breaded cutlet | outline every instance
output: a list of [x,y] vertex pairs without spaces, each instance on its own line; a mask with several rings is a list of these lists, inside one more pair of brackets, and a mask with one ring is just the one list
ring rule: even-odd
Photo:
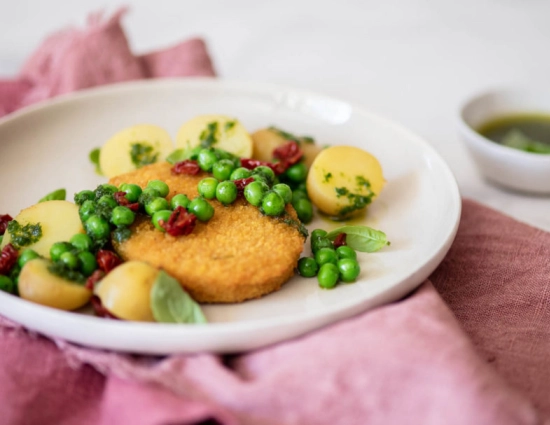
[[[141,260],[163,269],[178,280],[196,301],[206,303],[233,303],[263,296],[279,289],[293,274],[303,248],[305,239],[298,229],[279,218],[265,216],[256,208],[243,199],[238,199],[228,207],[215,200],[208,200],[215,209],[214,216],[206,223],[198,221],[191,235],[174,237],[155,229],[150,219],[137,220],[131,227],[132,236],[121,244],[113,242],[116,250],[124,260]],[[150,180],[158,179],[167,183],[170,189],[167,200],[179,193],[184,193],[191,199],[198,196],[197,187],[198,181],[210,175],[202,172],[195,176],[172,174],[170,163],[164,162],[143,167],[135,171],[112,178],[109,182],[117,186],[123,183],[134,183],[144,188]],[[297,216],[292,206],[287,205],[286,210],[291,219],[299,223]]]

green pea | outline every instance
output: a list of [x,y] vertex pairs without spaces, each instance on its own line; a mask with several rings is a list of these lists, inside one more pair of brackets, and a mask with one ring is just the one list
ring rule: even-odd
[[8,276],[12,281],[14,283],[13,292],[11,293],[18,295],[18,285],[21,269],[18,264],[15,264],[10,271]]
[[234,182],[230,181],[222,181],[217,185],[216,192],[216,199],[224,205],[228,205],[232,203],[236,200],[238,192],[237,193],[237,188]]
[[148,187],[144,188],[146,189],[143,189],[141,194],[138,200],[139,203],[146,204],[149,200],[154,198],[161,197],[160,192],[156,189]]
[[161,226],[160,221],[167,222],[169,219],[172,213],[172,211],[168,210],[161,210],[154,213],[151,220],[156,229],[162,232],[163,232],[167,231]]
[[312,277],[316,275],[318,270],[318,265],[314,258],[310,257],[302,257],[298,262],[298,271],[302,276],[307,277]]
[[312,202],[307,199],[303,198],[296,201],[295,200],[292,204],[301,222],[306,223],[310,223],[313,217],[313,207]]
[[222,159],[217,162],[213,165],[212,170],[213,175],[217,180],[222,181],[229,180],[234,169],[234,165],[232,161],[228,159]]
[[338,260],[337,265],[340,275],[341,280],[345,282],[354,282],[360,274],[360,266],[357,260],[349,258],[345,258]]
[[105,195],[111,195],[118,191],[118,189],[116,186],[109,184],[103,184],[99,186],[98,186],[94,192],[96,200]]
[[88,219],[85,224],[85,228],[87,233],[92,239],[99,240],[108,238],[110,234],[110,226],[107,220],[97,215],[91,215]]
[[309,198],[307,192],[304,190],[297,189],[293,189],[292,194],[292,204],[300,199],[305,199],[309,200]]
[[274,191],[270,191],[263,197],[262,202],[262,209],[263,213],[269,216],[278,216],[282,214],[285,209],[285,204],[283,199],[278,193]]
[[213,166],[218,160],[216,154],[212,151],[208,149],[202,149],[198,155],[197,161],[199,166],[202,170],[207,172],[211,171]]
[[311,236],[312,240],[324,237],[328,234],[326,230],[322,229],[316,229],[312,231]]
[[302,162],[293,165],[288,168],[285,173],[288,179],[297,183],[306,181],[308,171],[307,166]]
[[158,197],[153,199],[145,205],[145,210],[148,215],[152,216],[155,212],[163,210],[168,210],[169,208],[169,204],[167,200],[162,197]]
[[292,191],[290,187],[286,184],[282,183],[278,183],[280,184],[275,184],[272,189],[280,195],[283,199],[285,203],[286,204],[291,202],[292,200]]
[[80,251],[89,251],[91,250],[93,246],[93,242],[91,238],[86,234],[83,234],[79,233],[74,235],[73,235],[70,240],[71,245],[75,248]]
[[79,266],[80,271],[86,276],[90,276],[98,267],[97,261],[95,256],[91,252],[87,251],[83,251],[77,254]]
[[265,184],[269,186],[267,178],[262,174],[251,174],[251,176],[249,176],[255,180],[255,181],[264,183]]
[[233,154],[227,151],[221,149],[213,148],[214,152],[219,160],[229,160],[233,163],[237,163],[240,164],[240,158]]
[[58,261],[65,265],[68,268],[72,270],[77,269],[79,264],[77,254],[76,256],[73,252],[67,251],[69,252],[64,252],[60,257]]
[[332,242],[327,238],[325,237],[321,237],[316,239],[311,238],[311,247],[312,251],[314,254],[319,250],[323,248],[329,248],[334,249]]
[[182,208],[187,208],[190,202],[189,198],[184,194],[178,194],[171,198],[170,205],[171,209],[175,209],[179,206],[184,207]]
[[141,187],[135,184],[124,183],[119,186],[120,191],[122,191],[126,193],[125,197],[128,201],[133,202],[138,202],[140,196],[142,192],[142,191]]
[[74,199],[75,203],[80,206],[87,200],[91,200],[91,201],[95,200],[95,195],[93,191],[89,190],[83,190],[75,194]]
[[214,214],[214,209],[211,204],[207,202],[204,198],[198,197],[191,201],[188,207],[188,211],[196,215],[199,220],[205,222],[211,219]]
[[29,261],[33,259],[39,258],[40,256],[37,252],[31,249],[24,249],[20,254],[18,258],[18,265],[22,268]]
[[118,204],[112,195],[104,195],[98,199],[97,202],[100,205],[105,205],[111,208],[113,208],[117,206]]
[[87,200],[80,206],[79,211],[79,215],[82,223],[86,222],[90,216],[94,214],[96,210],[95,202],[90,200]]
[[347,258],[349,259],[356,260],[357,256],[356,252],[351,248],[349,246],[343,245],[344,246],[339,246],[336,250],[337,255],[339,259],[343,259]]
[[261,165],[256,167],[252,170],[252,175],[259,175],[264,176],[268,184],[272,184],[274,182],[275,178],[275,174],[273,170],[270,167]]
[[128,226],[132,224],[135,220],[135,216],[134,212],[127,207],[123,206],[118,206],[113,209],[111,217],[111,222],[116,226]]
[[169,191],[169,186],[164,182],[160,180],[152,180],[148,182],[146,187],[149,187],[157,190],[159,193],[161,197],[165,197],[168,195]]
[[218,185],[218,180],[213,177],[208,177],[199,181],[197,189],[199,194],[200,195],[207,199],[214,199],[216,196],[216,189]]
[[240,168],[237,168],[231,173],[230,180],[238,180],[248,178],[251,176],[251,171],[243,167],[238,167]]
[[197,160],[198,156],[200,152],[203,148],[200,146],[196,146],[188,151],[186,159]]
[[260,205],[264,196],[268,192],[269,188],[265,182],[259,181],[254,181],[245,186],[244,191],[244,197],[251,205],[256,206]]
[[62,254],[66,252],[70,252],[73,248],[71,244],[66,242],[57,242],[53,244],[52,244],[49,251],[51,260],[55,262],[59,260]]
[[337,283],[339,278],[339,272],[338,268],[335,264],[331,263],[324,263],[319,269],[317,276],[319,286],[325,289],[330,289],[334,287]]
[[324,264],[328,263],[332,263],[336,265],[338,260],[336,252],[333,248],[324,247],[324,248],[319,249],[315,254],[315,259],[318,265],[321,266]]
[[12,279],[11,279],[7,276],[4,275],[0,275],[0,291],[3,291],[11,294],[15,293],[15,285]]

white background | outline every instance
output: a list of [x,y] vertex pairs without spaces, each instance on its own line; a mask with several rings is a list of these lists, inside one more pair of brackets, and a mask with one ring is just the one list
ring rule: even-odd
[[278,83],[319,92],[361,104],[373,111],[402,123],[429,141],[447,161],[456,177],[463,197],[472,198],[531,224],[550,230],[550,197],[534,197],[506,192],[483,182],[458,136],[456,126],[458,108],[465,98],[479,90],[509,84],[536,84],[544,87],[550,82],[550,0],[401,0],[279,1],[223,0],[94,2],[79,0],[17,1],[0,0],[0,78],[14,77],[25,60],[48,33],[69,25],[82,26],[89,13],[103,9],[108,15],[121,6],[129,5],[129,12],[122,21],[132,48],[137,53],[167,47],[190,37],[201,36],[207,42],[217,73],[223,78]]

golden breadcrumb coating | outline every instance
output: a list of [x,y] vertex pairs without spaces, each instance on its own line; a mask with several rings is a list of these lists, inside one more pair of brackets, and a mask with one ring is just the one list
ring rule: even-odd
[[[216,211],[211,220],[205,223],[198,221],[191,235],[174,237],[155,229],[150,219],[137,220],[132,226],[132,237],[119,244],[114,243],[116,250],[124,260],[141,260],[163,269],[176,278],[196,301],[206,303],[231,303],[259,297],[277,290],[293,275],[305,241],[304,236],[293,226],[286,223],[281,219],[265,216],[256,208],[243,199],[239,199],[229,206],[225,206],[216,200],[208,200]],[[117,186],[123,183],[134,183],[144,188],[150,180],[158,179],[167,183],[170,189],[167,200],[179,193],[184,193],[191,199],[198,196],[197,183],[208,174],[200,172],[197,176],[171,174],[171,164],[163,162],[144,167],[135,171],[112,178],[109,182]],[[298,221],[295,210],[288,204],[286,210],[293,220]]]

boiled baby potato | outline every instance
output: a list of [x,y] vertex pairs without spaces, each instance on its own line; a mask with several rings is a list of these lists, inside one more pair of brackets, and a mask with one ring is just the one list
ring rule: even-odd
[[[288,143],[290,139],[286,138],[282,132],[274,128],[266,128],[255,131],[251,136],[253,143],[253,158],[263,161],[273,161],[273,151],[280,146]],[[304,162],[308,168],[310,167],[318,153],[323,149],[311,141],[308,141],[304,140],[299,140],[299,145],[304,155]]]
[[177,148],[187,149],[199,146],[217,148],[229,152],[242,158],[250,158],[252,155],[252,141],[250,135],[241,123],[236,119],[221,115],[200,115],[188,121],[182,125],[177,134],[176,143]]
[[385,181],[380,163],[373,155],[357,147],[345,146],[335,146],[322,150],[313,163],[307,178],[307,189],[311,200],[317,207],[321,211],[328,215],[338,218],[344,218],[364,210],[367,204],[378,196],[385,184]]
[[[21,211],[14,219],[22,226],[29,224],[39,224],[41,229],[42,235],[37,241],[31,244],[20,247],[16,246],[17,249],[30,248],[42,256],[49,258],[49,253],[51,245],[57,242],[64,241],[69,241],[72,236],[77,233],[85,233],[78,212],[78,206],[70,202],[61,200],[55,200],[44,202],[33,205]],[[1,247],[13,241],[10,232],[5,232]]]
[[116,175],[132,171],[143,166],[160,161],[164,161],[167,156],[173,151],[173,143],[171,137],[167,131],[160,127],[153,125],[149,125],[143,124],[130,127],[120,131],[110,138],[103,146],[100,151],[99,160],[99,166],[101,171],[105,176],[110,178]]
[[156,280],[159,270],[146,263],[137,261],[129,261],[120,265],[114,269],[103,279],[95,287],[94,292],[100,299],[102,304],[107,310],[118,318],[126,320],[151,322],[155,321],[150,305],[151,301],[151,289]]
[[92,292],[83,285],[69,281],[49,271],[48,267],[52,264],[47,260],[38,258],[28,261],[21,270],[18,282],[18,287],[21,298],[43,305],[64,310],[73,310],[84,306],[91,298]]

